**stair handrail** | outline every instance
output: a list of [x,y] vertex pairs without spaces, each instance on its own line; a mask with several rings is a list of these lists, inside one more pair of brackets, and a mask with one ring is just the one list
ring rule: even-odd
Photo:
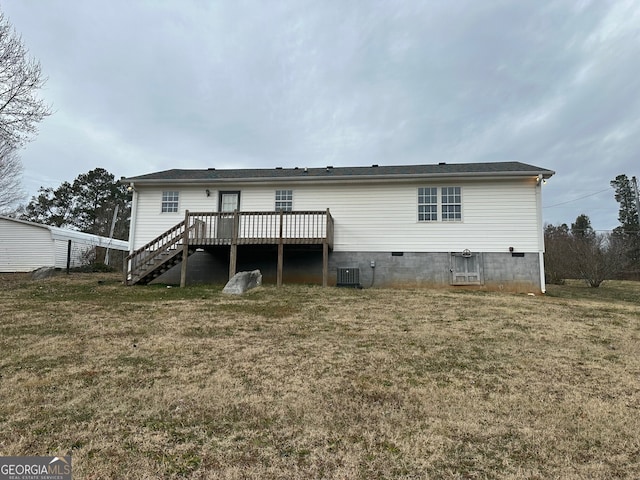
[[169,236],[176,231],[183,229],[185,223],[183,219],[182,221],[152,240],[143,246],[134,251],[126,257],[126,261],[130,260],[143,252],[148,251],[150,247],[159,242],[164,238]]

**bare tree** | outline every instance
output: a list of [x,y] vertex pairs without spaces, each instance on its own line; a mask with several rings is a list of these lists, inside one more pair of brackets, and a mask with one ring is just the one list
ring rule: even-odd
[[14,148],[18,148],[28,142],[36,132],[38,123],[51,113],[49,107],[40,99],[36,95],[37,91],[42,88],[47,79],[42,74],[39,62],[29,57],[20,37],[15,31],[2,12],[0,12],[0,142]]
[[13,149],[6,144],[0,143],[0,214],[5,214],[11,211],[13,206],[17,205],[21,201],[25,199],[25,194],[21,187],[22,165],[14,149]]
[[22,164],[17,154],[18,149],[30,141],[37,130],[38,123],[52,112],[36,95],[47,79],[42,76],[40,63],[30,57],[20,38],[2,12],[0,12],[0,213],[6,213],[24,197],[21,187]]
[[563,284],[565,279],[572,278],[583,279],[590,287],[599,287],[603,281],[615,278],[623,271],[625,263],[625,250],[628,244],[617,234],[598,234],[592,229],[589,217],[582,213],[571,226],[571,230],[565,223],[559,226],[547,225],[544,232],[545,238],[545,267],[546,279],[547,283]]
[[572,253],[572,261],[575,275],[582,279],[591,287],[599,287],[603,281],[615,278],[622,270],[625,264],[624,256],[625,248],[625,244],[617,240],[616,236],[609,234],[595,234],[591,237],[587,237],[575,236],[571,238],[568,244],[569,249]]

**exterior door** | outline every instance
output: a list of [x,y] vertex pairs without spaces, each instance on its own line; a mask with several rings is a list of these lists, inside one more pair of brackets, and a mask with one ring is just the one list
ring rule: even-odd
[[219,216],[217,234],[218,232],[218,238],[224,238],[229,239],[233,237],[234,211],[239,210],[240,202],[240,191],[221,191],[219,195],[219,212],[222,214]]
[[481,254],[461,254],[455,253],[451,255],[451,272],[452,276],[451,281],[451,285],[477,285],[483,283],[482,276],[482,258]]

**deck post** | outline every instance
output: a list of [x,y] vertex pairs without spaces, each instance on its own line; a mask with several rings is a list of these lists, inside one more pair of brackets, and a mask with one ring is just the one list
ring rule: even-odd
[[327,207],[326,214],[325,237],[322,243],[323,251],[322,278],[322,286],[327,288],[328,282],[328,267],[329,245],[330,223],[330,211]]
[[239,217],[239,213],[237,209],[235,209],[234,212],[232,234],[230,250],[229,280],[236,274],[237,264],[237,243],[238,233]]
[[328,283],[328,242],[324,241],[322,245],[323,247],[323,255],[322,278],[322,285],[323,287],[327,287]]
[[186,286],[187,266],[188,262],[189,250],[189,210],[185,210],[184,230],[183,243],[183,248],[181,270],[181,274],[180,287],[182,288]]
[[282,286],[283,280],[283,219],[283,212],[281,209],[279,219],[280,217],[279,232],[278,250],[277,269],[277,285],[278,287]]

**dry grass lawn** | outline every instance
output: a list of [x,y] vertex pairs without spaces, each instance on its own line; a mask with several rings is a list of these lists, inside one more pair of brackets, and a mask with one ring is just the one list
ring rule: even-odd
[[0,276],[0,455],[72,454],[75,479],[153,479],[157,478],[222,479],[424,479],[603,479],[640,477],[640,283],[606,283],[598,290],[574,285],[555,287],[545,296],[451,290],[350,290],[307,286],[263,287],[238,298],[220,294],[221,287],[123,287],[116,276],[75,274],[36,282],[19,275]]

